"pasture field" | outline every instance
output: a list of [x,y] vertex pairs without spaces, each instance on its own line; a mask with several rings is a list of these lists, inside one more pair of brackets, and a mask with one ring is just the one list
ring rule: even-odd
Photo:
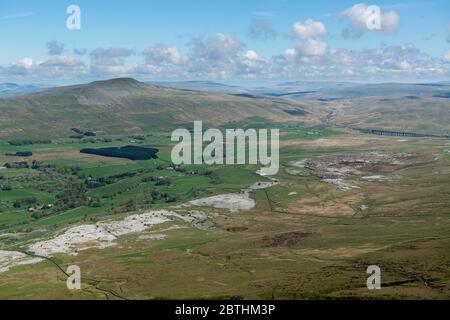
[[[281,169],[276,177],[280,184],[250,192],[250,196],[257,203],[253,209],[236,212],[209,207],[200,208],[208,215],[206,224],[193,224],[179,217],[137,233],[130,233],[117,238],[115,245],[101,249],[95,248],[79,251],[78,255],[58,254],[38,264],[16,266],[0,275],[0,299],[231,299],[344,299],[351,298],[374,299],[442,299],[450,297],[450,177],[450,143],[448,139],[379,137],[327,126],[311,127],[288,124],[281,128]],[[190,200],[237,192],[265,179],[255,174],[259,166],[170,166],[171,143],[167,133],[154,133],[139,141],[139,145],[155,147],[160,150],[159,159],[140,161],[95,156],[78,153],[87,144],[63,141],[42,145],[12,146],[3,141],[0,145],[0,161],[5,162],[28,161],[30,168],[0,170],[0,250],[25,251],[30,244],[51,238],[74,226],[92,224],[106,220],[119,220],[132,214],[175,207],[181,210]],[[79,265],[82,271],[82,291],[69,291],[66,287],[66,276],[55,264],[65,270],[70,265]],[[366,289],[366,267],[377,264],[382,269],[382,290],[370,291]],[[136,139],[124,136],[87,146],[98,148],[134,144]],[[20,151],[33,151],[30,158],[12,157],[4,154]]]

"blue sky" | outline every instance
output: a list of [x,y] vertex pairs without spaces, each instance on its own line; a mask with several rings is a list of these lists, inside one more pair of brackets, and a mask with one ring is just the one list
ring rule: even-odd
[[[86,1],[18,0],[0,3],[0,33],[2,43],[0,53],[0,81],[32,82],[41,81],[68,83],[122,76],[131,76],[145,80],[213,80],[232,81],[285,80],[289,79],[304,80],[394,81],[423,81],[446,80],[450,78],[450,0],[414,1],[398,1],[377,0],[373,2],[316,0],[312,1],[290,0],[216,0]],[[361,22],[361,10],[370,4],[381,7],[382,30],[369,30]],[[81,30],[66,29],[67,7],[72,4],[78,5],[81,10]]]

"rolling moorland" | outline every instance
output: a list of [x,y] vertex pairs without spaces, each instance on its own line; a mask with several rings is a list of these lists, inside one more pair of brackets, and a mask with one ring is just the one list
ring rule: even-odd
[[[0,299],[349,299],[449,299],[450,293],[450,132],[449,84],[365,84],[295,82],[255,88],[233,87],[204,82],[147,84],[131,79],[115,79],[88,84],[57,88],[0,99]],[[181,127],[191,128],[193,120],[203,120],[207,127],[230,128],[280,128],[280,172],[270,179],[257,174],[258,165],[175,166],[170,159],[172,130]],[[65,269],[70,265],[79,265],[82,272],[82,291],[67,290]],[[382,290],[370,291],[366,288],[366,267],[377,264],[382,269]],[[143,160],[119,152],[133,150],[158,152]],[[101,149],[96,155],[79,151]]]

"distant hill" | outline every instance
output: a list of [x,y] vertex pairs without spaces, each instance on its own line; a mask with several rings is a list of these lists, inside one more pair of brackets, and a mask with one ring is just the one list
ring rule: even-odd
[[261,86],[249,86],[247,87],[230,85],[208,81],[181,81],[179,82],[152,82],[151,84],[160,86],[185,90],[211,92],[216,92],[240,95],[257,96],[261,95],[272,96],[279,96],[277,97],[292,95],[296,93],[309,93],[316,92],[320,90],[326,90],[330,89],[352,87],[356,85],[354,83],[338,82],[325,82],[303,81],[299,81],[285,82],[277,84],[269,84]]
[[259,94],[282,97],[285,96],[306,96],[318,92],[322,92],[330,90],[352,87],[359,85],[354,83],[325,81],[321,82],[317,81],[293,81],[291,82],[285,82],[274,85],[271,85],[260,87],[253,89],[253,92]]
[[356,86],[323,90],[307,95],[295,95],[288,97],[304,104],[314,105],[319,101],[320,105],[315,107],[328,113],[327,122],[331,124],[342,125],[350,127],[403,131],[430,134],[446,135],[450,134],[450,84],[442,82],[441,83],[405,84],[392,83],[360,85]]
[[99,81],[88,84],[54,88],[40,92],[12,98],[0,101],[0,138],[52,138],[67,137],[72,133],[71,128],[79,128],[83,130],[93,130],[100,134],[140,134],[152,128],[169,130],[183,125],[190,124],[195,120],[203,120],[205,125],[216,126],[252,118],[262,118],[268,121],[285,121],[294,118],[283,110],[296,107],[294,103],[277,103],[272,99],[254,99],[218,93],[188,91],[161,87],[144,83],[128,78],[120,78],[104,81]]
[[14,83],[0,83],[0,99],[3,99],[18,96],[29,93],[36,92],[40,91],[45,89],[45,88],[41,86],[31,85],[21,85]]
[[197,91],[208,92],[225,93],[232,94],[243,94],[250,93],[250,90],[242,87],[229,85],[224,84],[210,81],[182,81],[178,82],[151,82],[150,84],[157,85],[155,86],[165,87],[183,90]]
[[[179,127],[190,127],[195,120],[202,120],[206,126],[216,127],[232,123],[249,124],[262,121],[273,122],[294,121],[314,124],[323,123],[354,128],[377,129],[434,134],[449,134],[450,130],[450,87],[448,83],[399,84],[395,83],[377,84],[353,84],[341,82],[289,82],[267,87],[247,88],[200,81],[173,83],[145,83],[129,78],[120,78],[80,85],[54,88],[0,100],[0,139],[61,138],[74,135],[72,128],[78,128],[83,131],[94,131],[99,135],[130,134],[142,134],[153,129],[172,130]],[[17,90],[18,85],[7,83],[0,86],[2,90]]]

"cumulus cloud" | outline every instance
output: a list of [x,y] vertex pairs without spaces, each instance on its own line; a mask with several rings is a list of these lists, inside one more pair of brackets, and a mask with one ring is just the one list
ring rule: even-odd
[[285,49],[285,50],[281,57],[286,60],[290,60],[294,58],[297,54],[297,52],[295,48],[287,48],[289,49]]
[[327,48],[327,44],[320,39],[327,33],[325,25],[322,22],[309,19],[304,22],[306,23],[297,22],[293,24],[293,29],[294,37],[300,41],[295,51],[290,51],[291,55],[294,54],[301,56],[319,56],[325,54]]
[[[344,29],[342,33],[342,36],[347,39],[358,39],[368,31],[373,31],[392,32],[396,30],[400,23],[400,17],[396,11],[381,12],[381,10],[377,13],[371,10],[372,7],[362,3],[353,6],[338,14],[337,18],[349,21],[349,27]],[[379,12],[379,26],[376,22],[378,18],[374,18]]]
[[136,53],[135,52],[135,51],[130,49],[122,48],[97,48],[90,52],[90,56],[95,59],[114,58],[119,58],[128,57]]
[[311,19],[309,19],[303,24],[299,22],[294,23],[293,28],[295,36],[296,36],[301,39],[305,40],[312,39],[317,39],[321,37],[326,34],[326,29],[323,23],[318,21],[315,21]]
[[228,79],[236,77],[243,78],[251,78],[267,76],[270,72],[271,68],[270,62],[264,59],[254,50],[244,50],[245,44],[240,41],[232,34],[217,33],[207,37],[193,38],[188,44],[188,51],[184,70],[186,75],[197,78]]
[[78,77],[86,75],[89,73],[89,69],[85,63],[70,56],[61,55],[40,63],[34,68],[33,73],[36,76],[42,77],[61,78],[67,78]]
[[267,20],[263,19],[254,19],[251,23],[248,29],[248,33],[249,37],[253,39],[268,40],[277,38],[278,34],[272,27],[270,23]]
[[252,50],[247,50],[237,61],[237,71],[236,69],[237,74],[245,78],[253,78],[261,76],[269,76],[271,71],[271,63],[260,57],[256,51]]
[[298,49],[301,54],[305,56],[319,56],[323,55],[326,51],[327,47],[326,43],[322,41],[314,39],[309,39],[301,43],[298,47]]
[[229,77],[236,72],[239,64],[239,54],[244,45],[231,34],[217,33],[208,37],[204,37],[194,38],[189,41],[188,46],[189,52],[188,56],[189,62],[189,73],[190,73],[199,77],[208,77],[225,78]]
[[104,48],[100,47],[95,49],[90,52],[91,61],[90,66],[90,70],[93,75],[102,75],[121,76],[130,74],[135,66],[126,64],[126,60],[125,59],[137,53],[136,51],[131,49],[115,47],[111,48]]
[[368,49],[362,51],[362,59],[366,59],[367,66],[371,67],[372,66],[382,69],[401,70],[411,70],[415,68],[425,67],[432,62],[430,58],[412,44],[404,44],[406,45],[383,47],[385,48],[372,49],[368,50]]
[[248,59],[249,60],[257,60],[258,58],[258,54],[253,50],[248,50],[244,55],[244,57]]
[[26,69],[28,69],[32,68],[34,64],[34,60],[31,58],[24,58],[17,61],[16,65],[22,67]]
[[156,46],[145,49],[143,53],[145,57],[147,64],[152,65],[166,63],[175,64],[179,64],[185,62],[186,58],[182,55],[177,47],[172,47],[161,45],[160,46]]
[[210,63],[226,63],[234,59],[237,54],[244,45],[239,41],[238,41],[234,35],[221,33],[217,33],[205,39],[203,38],[195,38],[190,41],[189,46],[191,47],[193,58],[203,60]]
[[58,56],[45,61],[40,63],[39,66],[48,67],[73,67],[82,66],[85,64],[84,63],[70,56]]
[[88,74],[88,68],[84,63],[73,58],[74,57],[60,55],[51,58],[45,61],[38,62],[30,58],[23,58],[14,63],[6,65],[0,66],[0,78],[5,78],[7,79],[11,77],[18,78],[23,78],[29,81],[41,81],[45,79],[51,79],[53,80],[57,78],[62,79],[78,78],[79,77]]
[[159,43],[142,50],[135,58],[136,51],[128,48],[97,48],[91,51],[75,49],[72,56],[66,53],[53,55],[45,61],[36,61],[29,56],[9,64],[0,65],[0,79],[11,80],[20,78],[28,81],[50,79],[94,79],[121,76],[129,76],[144,79],[267,79],[343,80],[367,82],[372,81],[393,81],[431,79],[442,79],[449,75],[450,50],[441,57],[432,57],[411,44],[389,46],[382,44],[379,48],[352,50],[329,48],[324,40],[327,31],[323,23],[309,19],[303,23],[299,22],[292,25],[292,45],[274,56],[268,58],[253,48],[249,48],[232,34],[218,33],[207,36],[192,38],[183,48]]
[[321,79],[336,80],[334,79],[349,80],[354,80],[363,82],[376,81],[396,81],[413,80],[442,78],[448,70],[441,65],[438,61],[417,48],[412,44],[406,44],[395,46],[383,46],[378,48],[358,50],[338,49],[329,49],[323,55],[317,56],[300,56],[296,49],[288,49],[276,58],[275,68],[277,74],[283,74],[285,78]]
[[442,59],[444,63],[450,63],[450,50],[448,50],[448,51],[444,53]]
[[65,46],[65,45],[55,40],[48,42],[46,46],[47,46],[48,54],[51,55],[59,55],[63,53]]

